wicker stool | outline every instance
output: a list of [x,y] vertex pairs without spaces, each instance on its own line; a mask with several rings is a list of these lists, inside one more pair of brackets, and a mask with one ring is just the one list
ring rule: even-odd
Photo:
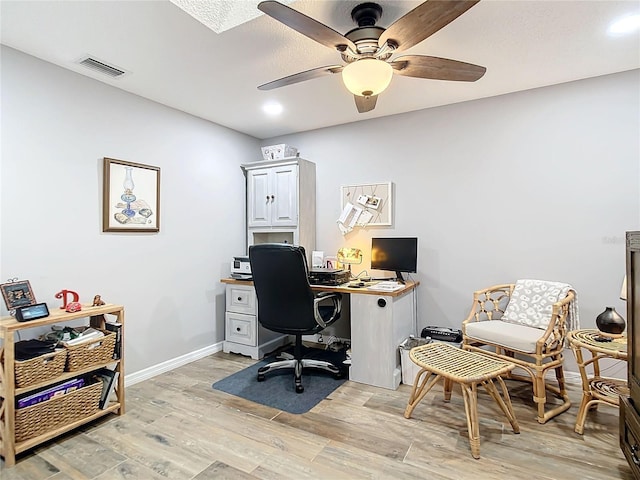
[[[444,379],[444,397],[446,402],[450,400],[453,381],[460,384],[464,401],[471,452],[474,458],[480,458],[480,445],[479,426],[477,408],[477,385],[481,384],[501,408],[512,426],[514,433],[519,433],[519,426],[517,422],[506,386],[501,376],[515,368],[515,364],[477,353],[466,351],[445,343],[431,343],[426,345],[413,348],[409,355],[412,361],[418,365],[421,369],[416,376],[411,394],[404,414],[404,418],[410,418],[415,407],[441,378]],[[492,380],[497,379],[501,387],[503,399]]]

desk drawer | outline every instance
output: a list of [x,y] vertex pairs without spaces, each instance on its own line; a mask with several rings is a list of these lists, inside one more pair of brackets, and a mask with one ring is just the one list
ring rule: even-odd
[[255,315],[257,311],[256,306],[256,297],[254,288],[250,286],[240,285],[227,285],[226,292],[226,312],[233,312]]
[[256,346],[257,319],[255,315],[249,315],[231,312],[227,312],[225,315],[225,340],[229,342],[234,342],[240,344],[252,346]]

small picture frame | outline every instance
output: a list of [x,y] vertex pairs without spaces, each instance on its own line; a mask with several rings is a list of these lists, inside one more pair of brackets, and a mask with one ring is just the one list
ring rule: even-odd
[[1,284],[0,287],[7,309],[11,311],[21,307],[33,305],[37,303],[29,281],[27,280],[20,281],[14,281],[9,283]]
[[365,204],[365,207],[372,208],[377,210],[379,207],[381,203],[381,198],[374,196],[370,196]]

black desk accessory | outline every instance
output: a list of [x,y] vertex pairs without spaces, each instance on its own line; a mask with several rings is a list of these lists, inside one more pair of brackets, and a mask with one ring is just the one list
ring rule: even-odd
[[17,308],[15,314],[16,318],[19,322],[23,322],[43,318],[49,316],[49,311],[46,303],[40,303],[38,304],[30,305]]

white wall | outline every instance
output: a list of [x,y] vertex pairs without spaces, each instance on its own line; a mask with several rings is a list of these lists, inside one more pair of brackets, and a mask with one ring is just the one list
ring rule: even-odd
[[[640,229],[640,124],[639,71],[634,71],[497,97],[260,141],[157,104],[3,47],[2,52],[2,157],[0,167],[0,279],[18,277],[30,280],[38,300],[56,306],[55,293],[64,288],[78,291],[83,302],[100,293],[106,301],[125,304],[127,317],[127,373],[133,373],[219,342],[223,338],[224,290],[218,278],[228,275],[229,259],[244,249],[244,179],[239,164],[259,159],[259,146],[284,142],[300,148],[301,156],[317,163],[317,249],[329,253],[344,245],[360,246],[367,253],[362,268],[368,268],[369,238],[374,235],[419,236],[419,324],[458,326],[468,311],[473,289],[527,277],[568,281],[578,290],[582,326],[590,327],[606,305],[624,313],[624,303],[618,299],[624,268],[624,231]],[[104,156],[159,166],[162,170],[162,213],[160,234],[145,235],[101,233],[101,160]],[[334,223],[340,212],[339,185],[392,181],[396,187],[394,227],[362,230],[343,238]]]
[[[253,138],[138,97],[7,48],[2,48],[1,232],[0,280],[16,277],[30,280],[37,300],[57,309],[62,303],[53,296],[63,288],[79,292],[81,302],[90,302],[97,293],[106,301],[126,306],[126,357],[128,374],[221,342],[224,337],[224,288],[218,279],[229,274],[229,258],[244,251],[245,180],[239,165],[260,156],[259,143]],[[161,214],[159,234],[102,233],[102,161],[103,156],[161,167]],[[8,314],[2,303],[2,315]]]
[[[419,325],[459,326],[469,310],[473,291],[492,284],[513,282],[520,278],[536,278],[569,282],[578,291],[582,327],[594,327],[596,315],[609,305],[625,313],[625,304],[618,298],[624,271],[624,231],[640,228],[640,131],[639,70],[586,80],[272,139],[268,143],[286,143],[297,147],[305,158],[317,162],[318,219],[317,249],[332,253],[343,245],[363,247],[367,255],[361,267],[368,268],[371,236],[415,236],[419,238],[418,295]],[[341,237],[335,222],[340,213],[340,184],[389,182],[396,184],[394,228],[371,228]],[[385,102],[384,93],[377,102]]]

